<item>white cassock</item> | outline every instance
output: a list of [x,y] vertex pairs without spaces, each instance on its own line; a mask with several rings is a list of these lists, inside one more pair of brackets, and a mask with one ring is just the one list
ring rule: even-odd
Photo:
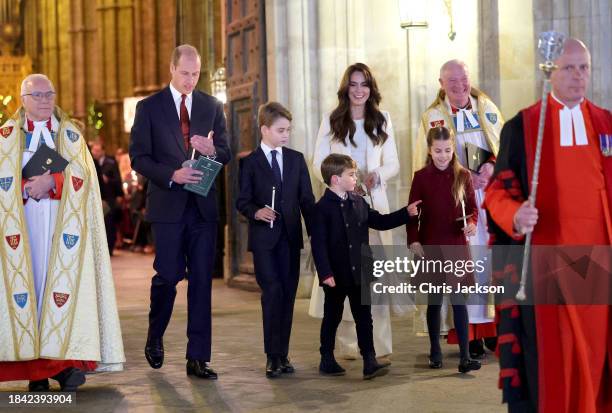
[[[48,262],[57,215],[60,201],[47,198],[37,202],[32,199],[28,199],[24,206],[26,224],[30,243],[32,267],[36,297],[38,321],[40,320],[43,298],[46,282]],[[47,127],[47,121],[34,122],[34,129],[29,143],[23,152],[22,167],[24,167],[42,143],[55,150],[56,146],[51,134]],[[52,130],[57,131],[59,123],[53,115],[51,118]],[[27,122],[24,122],[24,128],[27,137]]]

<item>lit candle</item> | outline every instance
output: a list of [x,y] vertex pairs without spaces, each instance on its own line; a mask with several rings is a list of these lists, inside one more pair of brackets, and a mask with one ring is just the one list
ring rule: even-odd
[[[461,200],[462,214],[462,215],[464,227],[465,229],[467,226],[467,222],[465,210],[465,203],[463,199]],[[469,239],[467,236],[466,237],[469,241]]]

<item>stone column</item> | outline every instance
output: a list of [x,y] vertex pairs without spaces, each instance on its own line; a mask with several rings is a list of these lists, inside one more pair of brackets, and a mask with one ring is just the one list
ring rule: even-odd
[[133,43],[132,31],[133,11],[133,4],[131,0],[100,0],[97,10],[99,15],[102,58],[104,70],[103,77],[102,103],[104,107],[104,126],[102,134],[107,151],[112,152],[117,146],[127,146],[128,134],[123,131],[123,108],[122,101],[123,97],[130,96],[133,90],[133,56],[131,47]]
[[[266,39],[268,87],[269,100],[275,100],[287,106],[293,115],[292,130],[290,147],[303,152],[310,167],[316,136],[320,121],[320,62],[318,50],[318,12],[317,3],[306,0],[283,1],[279,0],[267,0],[265,4],[266,12]],[[308,264],[310,253],[310,246],[306,238],[301,258],[301,274],[297,297],[309,297],[314,275]],[[318,187],[317,182],[312,183]]]
[[156,42],[157,48],[157,80],[158,88],[162,88],[168,84],[170,80],[169,66],[172,52],[177,45],[176,40],[176,25],[170,22],[176,22],[176,0],[156,0],[157,24],[156,28],[157,36]]
[[71,49],[71,43],[69,30],[71,26],[71,9],[70,0],[60,0],[56,2],[56,24],[54,28],[57,40],[57,57],[56,62],[58,83],[60,83],[61,91],[58,102],[62,108],[66,108],[67,111],[72,114],[74,109],[74,87],[72,74],[74,69],[71,66],[73,52]]
[[500,101],[500,66],[499,33],[498,4],[496,0],[479,0],[479,52],[480,50],[479,61],[480,81],[479,87],[498,105]]
[[72,51],[72,62],[71,62],[74,99],[73,116],[86,124],[87,120],[86,99],[86,81],[85,42],[85,22],[83,4],[81,0],[75,0],[71,2],[71,15],[69,32],[70,36]]
[[56,35],[57,23],[57,17],[56,2],[51,0],[41,0],[41,12],[46,18],[41,20],[42,54],[42,58],[40,62],[40,70],[48,76],[54,83],[59,97],[61,97],[61,86],[58,74],[59,72],[57,63],[59,52],[58,40]]
[[169,72],[170,56],[176,45],[176,0],[135,0],[134,25],[134,83],[131,95],[148,95],[159,90],[168,84],[170,77]]
[[[102,58],[102,52],[100,30],[100,22],[98,19],[98,11],[95,3],[86,0],[82,0],[83,4],[84,25],[83,29],[84,47],[86,51],[84,54],[84,61],[80,64],[84,65],[85,87],[85,98],[86,112],[88,106],[102,96],[104,65]],[[92,139],[92,136],[87,137]]]
[[41,2],[28,2],[27,6],[24,11],[24,27],[22,28],[24,32],[24,54],[31,57],[34,70],[39,71],[42,51],[42,46],[38,34],[39,30],[41,29],[39,16],[41,12]]
[[217,21],[215,23],[213,10],[214,4],[213,0],[196,1],[192,0],[177,0],[177,44],[190,44],[197,48],[202,58],[202,63],[200,79],[198,85],[198,89],[210,93],[210,79],[216,68],[216,57],[221,51],[215,50],[214,36],[215,28],[220,28]]
[[567,36],[579,38],[589,47],[592,59],[591,80],[588,95],[596,104],[609,108],[612,106],[612,72],[610,68],[612,61],[612,49],[610,45],[610,21],[612,21],[612,5],[609,0],[533,0],[534,36],[534,49],[538,33],[543,31],[554,30],[562,32]]
[[156,0],[137,0],[135,3],[134,28],[135,81],[133,93],[137,95],[147,95],[159,89],[158,74],[156,31],[158,30]]

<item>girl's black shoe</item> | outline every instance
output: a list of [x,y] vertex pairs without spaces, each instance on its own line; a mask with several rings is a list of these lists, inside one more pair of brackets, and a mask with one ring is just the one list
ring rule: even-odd
[[476,360],[466,359],[462,359],[459,364],[458,369],[459,373],[466,373],[473,370],[478,370],[482,367],[480,362]]

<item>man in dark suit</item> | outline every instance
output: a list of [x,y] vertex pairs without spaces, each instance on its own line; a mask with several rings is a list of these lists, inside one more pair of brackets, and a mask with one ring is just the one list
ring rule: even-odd
[[91,153],[95,163],[96,171],[98,176],[101,198],[106,204],[108,208],[105,212],[104,218],[109,251],[112,257],[116,240],[117,230],[117,224],[121,218],[121,199],[123,196],[122,183],[117,163],[115,159],[106,155],[104,147],[101,142],[95,142],[91,147]]
[[300,251],[303,247],[301,213],[304,217],[308,230],[310,223],[310,215],[315,203],[309,175],[303,153],[284,147],[289,138],[291,115],[289,111],[277,102],[269,102],[259,108],[258,119],[262,138],[260,146],[240,162],[240,193],[235,206],[249,221],[248,249],[253,252],[256,279],[262,291],[261,301],[262,307],[265,351],[267,355],[266,376],[270,378],[278,377],[282,373],[293,373],[294,369],[288,357],[294,303],[299,279],[300,261]]
[[176,293],[176,284],[188,275],[187,375],[216,380],[217,375],[208,365],[211,355],[211,289],[217,231],[218,211],[214,184],[205,198],[183,189],[183,184],[199,182],[202,173],[181,164],[193,154],[215,157],[217,161],[225,164],[232,158],[226,136],[226,125],[222,102],[195,89],[200,74],[201,60],[196,48],[189,45],[181,45],[174,50],[170,67],[172,78],[169,86],[138,103],[131,138],[129,151],[133,168],[150,180],[147,195],[146,219],[152,223],[156,253],[154,264],[156,273],[152,280],[148,335],[144,353],[152,368],[161,368],[164,359],[163,335],[170,319]]

